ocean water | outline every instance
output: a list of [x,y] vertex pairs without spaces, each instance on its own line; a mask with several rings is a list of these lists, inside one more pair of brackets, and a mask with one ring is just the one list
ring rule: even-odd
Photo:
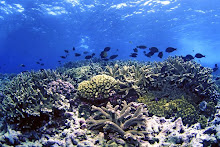
[[[95,57],[100,58],[99,53],[107,46],[112,47],[108,55],[120,55],[115,59],[130,59],[129,56],[137,45],[145,45],[148,47],[156,47],[165,53],[162,60],[155,55],[150,58],[146,57],[140,50],[137,57],[131,59],[145,61],[162,61],[169,56],[181,55],[184,56],[188,54],[194,55],[199,52],[207,57],[195,60],[205,66],[213,67],[220,62],[219,56],[220,52],[219,46],[220,30],[220,0],[214,0],[209,1],[205,0],[122,0],[118,1],[114,0],[58,0],[54,1],[48,0],[30,0],[26,1],[12,0],[0,0],[0,73],[17,73],[27,70],[38,70],[42,68],[50,69],[54,69],[59,65],[58,61],[61,60],[62,64],[69,61],[85,60],[83,55],[79,57],[75,57],[72,48],[75,47],[78,54],[87,51],[90,53],[96,53]],[[175,52],[169,53],[164,52],[167,47],[173,47],[178,49]],[[65,54],[64,50],[70,50],[69,55],[65,60],[59,57]],[[36,64],[41,58],[44,65]],[[25,64],[25,67],[20,66]]]

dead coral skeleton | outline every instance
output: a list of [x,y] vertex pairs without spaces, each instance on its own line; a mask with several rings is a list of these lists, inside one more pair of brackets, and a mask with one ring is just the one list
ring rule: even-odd
[[144,130],[146,126],[145,120],[146,120],[147,113],[147,109],[146,109],[144,104],[132,102],[128,104],[127,103],[126,101],[123,101],[122,108],[123,109],[119,110],[120,105],[116,105],[114,108],[109,102],[105,107],[100,107],[92,106],[92,111],[93,111],[97,112],[87,120],[88,129],[93,130],[99,130],[103,131],[106,136],[114,142],[121,143],[123,138],[123,143],[138,144],[140,139],[145,137],[144,133],[146,133]]

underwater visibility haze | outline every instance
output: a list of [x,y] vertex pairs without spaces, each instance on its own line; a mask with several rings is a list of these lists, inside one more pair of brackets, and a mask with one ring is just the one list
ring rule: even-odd
[[220,0],[214,0],[82,0],[0,0],[0,146],[7,147],[49,147],[53,146],[66,147],[149,147],[153,146],[210,147],[220,146],[220,57]]
[[[193,1],[189,0],[125,0],[116,1],[110,0],[60,0],[52,1],[32,0],[28,1],[9,0],[0,2],[0,73],[20,72],[25,70],[47,68],[54,68],[59,66],[59,59],[63,62],[80,60],[84,60],[84,56],[76,58],[72,52],[70,52],[68,58],[64,60],[59,57],[64,55],[64,50],[71,50],[74,46],[78,52],[88,51],[90,53],[96,53],[95,57],[99,57],[100,52],[107,46],[111,47],[111,54],[118,54],[117,59],[129,59],[129,55],[137,45],[145,45],[149,48],[156,47],[161,51],[165,51],[166,48],[171,46],[178,49],[173,53],[164,55],[162,59],[158,59],[155,55],[151,58],[148,58],[141,53],[137,56],[136,60],[149,61],[161,61],[169,56],[179,55],[186,56],[188,53],[194,56],[197,52],[203,54],[207,57],[197,61],[202,64],[207,66],[214,67],[214,64],[219,63],[219,52],[220,24],[220,9],[218,6],[220,2],[216,0],[209,1],[203,0],[197,0]],[[35,63],[40,59],[43,59],[44,66]],[[23,63],[25,67],[20,66]]]

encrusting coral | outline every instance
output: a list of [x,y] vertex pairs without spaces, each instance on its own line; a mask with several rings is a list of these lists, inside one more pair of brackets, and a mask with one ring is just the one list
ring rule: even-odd
[[123,101],[122,107],[120,111],[120,105],[116,105],[114,108],[109,102],[105,107],[97,107],[93,105],[92,107],[92,111],[95,111],[95,114],[89,118],[88,118],[86,122],[88,126],[88,129],[92,130],[96,130],[103,131],[107,140],[111,140],[107,143],[114,142],[119,143],[124,145],[125,144],[129,144],[136,145],[136,147],[139,143],[139,140],[144,138],[146,133],[144,130],[146,124],[145,123],[146,118],[147,114],[147,110],[144,105],[145,104],[132,102],[128,104],[127,103],[126,101]]
[[106,75],[97,75],[93,77],[88,81],[84,81],[80,83],[79,82],[78,89],[77,93],[79,97],[88,100],[101,100],[106,99],[113,95],[119,88],[117,80],[116,81],[113,77]]

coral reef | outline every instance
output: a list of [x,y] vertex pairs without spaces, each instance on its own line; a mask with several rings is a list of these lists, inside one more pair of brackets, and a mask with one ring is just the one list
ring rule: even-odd
[[78,89],[77,93],[79,97],[84,99],[92,101],[96,101],[106,99],[115,94],[119,88],[118,86],[118,82],[112,77],[107,75],[97,75],[93,77],[88,81],[84,81],[80,83],[79,82]]
[[[153,72],[158,75],[158,76],[154,82],[152,83],[152,87],[157,90],[163,91],[167,91],[169,90],[171,94],[172,92],[174,87],[180,88],[185,90],[186,92],[195,94],[198,96],[193,100],[196,101],[201,101],[206,98],[210,98],[213,94],[217,87],[212,79],[212,69],[203,67],[199,64],[194,61],[185,61],[180,57],[169,57],[168,59],[163,62],[161,62],[155,63],[155,65],[153,69]],[[166,90],[163,90],[168,84],[170,88],[166,88]]]
[[[49,120],[48,116],[53,110],[55,102],[62,100],[61,96],[54,94],[48,93],[52,85],[53,81],[60,79],[66,79],[59,74],[54,71],[50,70],[43,70],[36,72],[33,71],[31,72],[20,73],[9,82],[4,88],[1,92],[5,95],[1,105],[1,113],[5,116],[8,121],[12,123],[16,123],[23,128],[38,127],[42,122],[40,121]],[[62,86],[66,86],[64,82]],[[61,80],[60,82],[59,84],[61,84]]]
[[106,140],[110,140],[111,141],[107,143],[113,142],[112,141],[123,145],[127,144],[131,144],[137,146],[139,145],[139,140],[144,138],[145,137],[144,133],[146,133],[144,130],[145,124],[145,120],[147,115],[147,111],[143,104],[139,103],[132,102],[128,104],[124,100],[122,106],[121,110],[119,110],[120,106],[118,105],[117,104],[114,108],[109,102],[105,107],[100,107],[92,106],[92,111],[93,111],[97,112],[86,121],[89,130],[98,130],[104,132]]

